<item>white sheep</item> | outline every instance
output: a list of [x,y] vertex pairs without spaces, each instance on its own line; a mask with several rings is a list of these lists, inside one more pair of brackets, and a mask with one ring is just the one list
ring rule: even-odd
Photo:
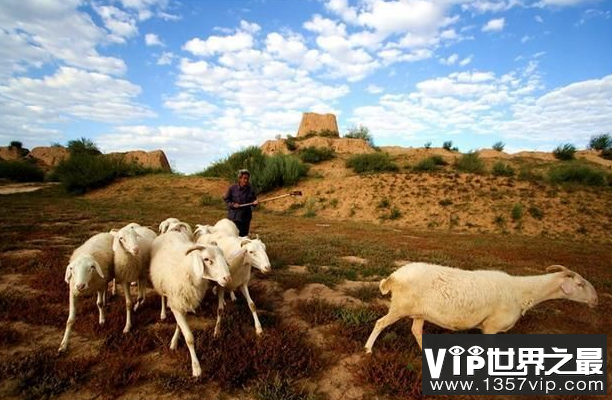
[[153,243],[150,275],[153,286],[159,295],[167,297],[168,304],[174,315],[177,323],[175,332],[170,343],[170,349],[176,349],[180,332],[182,332],[190,353],[192,365],[192,375],[196,377],[201,375],[201,368],[195,352],[193,335],[186,320],[186,313],[195,311],[202,299],[208,287],[208,280],[213,280],[223,287],[231,281],[229,270],[221,251],[217,246],[207,245],[198,245],[185,240],[184,236],[176,232],[168,232],[155,239]]
[[238,237],[239,233],[239,229],[237,227],[234,222],[226,218],[224,218],[215,223],[215,224],[211,229],[212,233],[219,233],[223,232],[230,236]]
[[66,323],[65,332],[58,351],[62,352],[67,349],[69,338],[76,317],[77,297],[97,292],[97,304],[99,311],[99,324],[102,325],[106,322],[103,308],[106,288],[108,283],[113,277],[113,266],[112,235],[108,233],[98,233],[73,251],[68,265],[65,272],[65,280],[69,287],[69,316]]
[[162,234],[166,232],[171,224],[181,222],[180,220],[176,218],[170,217],[161,222],[159,226],[159,233]]
[[[231,283],[224,287],[230,290],[232,295],[232,300],[236,300],[233,294],[234,290],[239,289],[245,298],[252,313],[256,334],[260,335],[262,331],[261,325],[256,312],[256,307],[249,294],[248,285],[250,281],[251,271],[251,267],[255,267],[265,273],[271,272],[271,265],[266,250],[265,244],[259,239],[250,239],[246,237],[240,237],[226,236],[218,239],[217,243],[222,250],[230,269],[231,277]],[[218,288],[218,313],[214,333],[216,337],[220,331],[221,315],[225,307],[224,292],[224,288]]]
[[196,228],[193,232],[194,236],[194,240],[197,241],[198,237],[202,235],[208,234],[212,234],[212,226],[208,225],[196,224]]
[[592,307],[596,306],[598,301],[596,291],[592,285],[578,274],[560,265],[549,266],[546,270],[548,274],[529,276],[512,276],[502,271],[484,270],[470,271],[424,263],[409,263],[382,280],[379,286],[382,294],[393,293],[388,314],[378,320],[365,346],[366,352],[370,353],[375,340],[383,329],[405,316],[413,319],[412,332],[422,349],[422,329],[425,320],[450,330],[462,330],[478,328],[485,334],[504,332],[512,328],[521,316],[534,306],[546,300],[562,298],[588,304]]
[[113,230],[110,232],[113,237],[113,242],[112,247],[114,254],[114,263],[115,281],[123,285],[124,294],[126,302],[126,324],[123,332],[126,333],[130,331],[132,324],[132,300],[130,290],[130,282],[138,281],[138,295],[137,300],[134,306],[134,312],[144,303],[146,292],[146,286],[151,254],[151,246],[154,240],[157,236],[154,231],[146,227],[141,226],[135,223],[131,223],[118,230]]
[[166,232],[170,232],[172,231],[181,233],[187,240],[192,241],[194,240],[194,234],[192,229],[190,225],[187,223],[180,221],[179,222],[175,222],[168,225]]

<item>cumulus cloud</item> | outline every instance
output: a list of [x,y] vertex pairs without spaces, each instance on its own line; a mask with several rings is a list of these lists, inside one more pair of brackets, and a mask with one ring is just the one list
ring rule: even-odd
[[156,34],[149,33],[145,35],[145,44],[148,46],[163,46],[163,42],[160,39]]
[[182,49],[188,51],[194,55],[206,57],[217,54],[241,50],[250,48],[253,43],[253,39],[252,35],[246,32],[240,31],[232,35],[224,36],[211,36],[205,40],[198,38],[194,38],[185,43]]
[[162,52],[162,53],[158,58],[156,62],[157,65],[171,65],[173,61],[177,57],[174,53],[170,52]]
[[124,11],[112,6],[103,6],[95,4],[94,3],[93,8],[102,19],[106,28],[111,32],[109,39],[114,42],[121,43],[125,43],[126,39],[134,36],[138,34],[138,29],[136,25],[136,20],[131,15]]
[[473,59],[473,55],[470,55],[459,62],[460,67],[461,66],[465,66],[471,63]]
[[440,58],[439,61],[441,64],[451,66],[449,65],[454,65],[459,59],[459,55],[455,53],[446,58]]
[[481,30],[484,32],[498,32],[503,30],[505,25],[505,20],[504,18],[500,18],[498,19],[493,19],[489,21],[483,26]]
[[379,94],[383,92],[385,90],[381,87],[373,84],[371,84],[367,86],[366,91],[371,94]]

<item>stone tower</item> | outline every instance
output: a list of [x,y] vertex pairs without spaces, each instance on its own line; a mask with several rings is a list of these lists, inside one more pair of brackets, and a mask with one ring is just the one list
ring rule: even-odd
[[322,131],[328,131],[334,133],[335,137],[339,137],[339,133],[335,114],[320,114],[307,112],[303,114],[297,135],[297,137],[306,136],[310,132],[315,132],[318,134]]

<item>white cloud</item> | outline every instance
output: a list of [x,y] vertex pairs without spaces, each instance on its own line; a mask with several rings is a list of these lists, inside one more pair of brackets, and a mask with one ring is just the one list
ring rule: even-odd
[[461,66],[465,66],[471,63],[473,59],[473,55],[470,55],[459,62],[460,67]]
[[505,24],[505,20],[504,18],[500,18],[498,19],[493,19],[489,21],[482,27],[482,31],[485,32],[498,32],[504,29]]
[[603,11],[604,10],[590,9],[586,9],[582,14],[580,19],[576,24],[576,26],[580,26],[584,25],[588,21],[593,19],[600,18],[608,20],[611,16],[611,12],[609,10]]
[[184,92],[186,93],[181,93],[173,97],[167,99],[164,103],[165,107],[184,117],[191,118],[200,118],[211,115],[219,110],[219,107],[204,100],[198,100],[194,95]]
[[371,94],[379,94],[383,92],[385,90],[381,87],[376,85],[371,84],[367,86],[366,91]]
[[125,39],[130,38],[138,34],[138,29],[136,25],[136,21],[131,15],[124,11],[112,6],[103,6],[95,4],[94,3],[93,8],[102,19],[106,28],[112,33],[109,37],[111,41],[119,43],[125,43]]
[[266,48],[268,52],[288,62],[294,62],[299,64],[305,58],[308,49],[303,42],[302,38],[297,36],[291,36],[287,38],[276,32],[272,32],[266,36]]
[[439,61],[441,64],[451,66],[449,65],[454,65],[459,59],[459,55],[455,53],[446,58],[440,58]]
[[156,34],[155,34],[150,33],[145,35],[145,44],[148,46],[163,46],[164,44]]
[[521,38],[521,43],[526,43],[528,41],[534,39],[530,36],[526,35]]
[[195,55],[207,57],[216,54],[237,51],[249,48],[253,45],[253,38],[249,33],[238,31],[234,35],[224,36],[211,36],[205,40],[198,38],[191,39],[181,48]]
[[540,15],[536,15],[534,18],[536,22],[541,23],[545,22],[544,21],[543,19]]
[[592,2],[592,0],[541,0],[536,5],[541,7],[552,6],[564,7],[567,6],[573,6],[581,4],[588,3]]
[[323,36],[346,36],[346,26],[341,23],[337,23],[334,21],[323,17],[317,14],[315,14],[312,19],[304,23],[303,26],[305,29],[319,34]]
[[374,0],[369,3],[370,9],[360,14],[357,18],[361,24],[377,31],[389,34],[394,33],[414,32],[417,33],[428,33],[433,31],[437,28],[444,25],[445,21],[445,5],[442,3],[431,2],[422,0],[402,1],[387,2],[380,0]]
[[158,58],[156,62],[157,65],[171,65],[173,61],[177,57],[174,53],[170,52],[163,52]]

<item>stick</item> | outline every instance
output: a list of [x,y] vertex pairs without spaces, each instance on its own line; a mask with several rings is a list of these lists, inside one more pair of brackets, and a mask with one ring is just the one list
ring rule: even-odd
[[[302,192],[300,191],[292,191],[292,192],[274,197],[258,201],[259,204],[262,203],[275,200],[286,197],[293,196],[302,196]],[[252,202],[251,203],[247,203],[239,205],[237,208],[251,206],[255,203]]]

